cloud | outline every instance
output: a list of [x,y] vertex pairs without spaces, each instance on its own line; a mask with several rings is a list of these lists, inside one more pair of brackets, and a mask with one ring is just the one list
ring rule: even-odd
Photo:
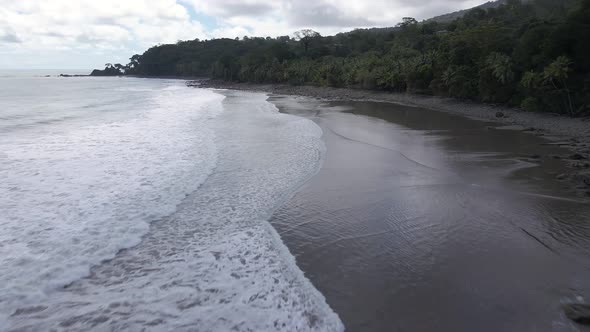
[[222,18],[227,18],[240,16],[245,17],[256,17],[266,15],[275,10],[280,6],[280,1],[250,0],[224,0],[218,1],[196,0],[184,0],[185,3],[194,6],[195,10],[214,16]]
[[422,19],[452,11],[472,7],[486,0],[374,0],[370,1],[346,0],[78,0],[0,0],[0,67],[8,68],[31,64],[20,61],[26,58],[34,59],[39,53],[44,54],[44,60],[56,67],[64,65],[94,67],[97,58],[105,56],[104,62],[124,62],[135,52],[140,52],[155,44],[198,38],[203,39],[222,37],[241,37],[245,35],[268,36],[290,35],[295,31],[305,28],[311,28],[325,35],[346,31],[361,27],[393,26],[406,15]]
[[[79,0],[75,1],[65,0],[44,1],[40,0],[0,0],[0,29],[10,27],[17,32],[23,43],[30,46],[59,43],[65,46],[75,47],[81,44],[98,45],[111,42],[134,41],[140,44],[145,44],[149,42],[173,42],[182,37],[188,37],[187,32],[203,37],[205,34],[199,22],[191,20],[185,7],[173,0]],[[150,30],[150,35],[148,39],[142,31]]]
[[294,31],[305,28],[311,28],[319,31],[323,34],[330,34],[363,27],[395,26],[403,17],[410,16],[423,19],[453,11],[468,8],[483,3],[485,0],[385,0],[360,1],[355,0],[247,0],[181,0],[198,12],[215,17],[223,28],[218,31],[246,30],[261,36],[273,36],[292,33]]
[[294,1],[289,2],[289,3],[286,17],[291,25],[301,27],[305,26],[324,27],[365,27],[378,24],[376,22],[357,14],[338,7],[336,5],[320,1],[310,4]]
[[12,33],[5,33],[1,35],[0,36],[0,43],[19,43],[23,42],[21,40],[16,34]]
[[[53,67],[95,67],[96,57],[103,50],[111,50],[112,56],[102,54],[104,61],[113,61],[126,62],[128,57],[134,52],[141,51],[155,44],[175,42],[180,39],[206,38],[207,34],[200,22],[191,19],[186,7],[175,0],[59,0],[0,0],[0,42],[3,46],[0,68],[18,68],[29,63],[23,63],[25,57],[33,58],[36,53],[55,57]],[[93,59],[91,64],[87,59]]]

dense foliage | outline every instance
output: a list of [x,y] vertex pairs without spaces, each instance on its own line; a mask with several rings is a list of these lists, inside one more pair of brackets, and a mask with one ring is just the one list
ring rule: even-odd
[[310,30],[300,31],[296,37],[226,39],[181,41],[172,45],[159,45],[151,48],[141,55],[135,55],[124,69],[127,74],[158,76],[168,75],[187,76],[203,76],[239,82],[305,84],[430,94],[520,106],[525,110],[563,113],[574,116],[590,114],[590,0],[535,0],[522,3],[517,0],[507,0],[504,5],[486,9],[477,8],[450,22],[425,21],[420,23],[411,18],[406,18],[394,28],[360,30],[324,37]]
[[128,67],[123,66],[120,64],[116,64],[114,65],[110,63],[106,63],[108,64],[105,64],[105,69],[102,70],[96,69],[93,70],[90,75],[93,76],[114,76],[123,75]]

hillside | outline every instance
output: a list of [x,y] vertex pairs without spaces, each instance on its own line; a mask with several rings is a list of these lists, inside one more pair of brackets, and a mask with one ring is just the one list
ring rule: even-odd
[[[554,14],[562,15],[569,10],[574,7],[577,1],[575,0],[518,0],[523,3],[533,3],[538,15],[543,16],[548,16]],[[437,16],[425,21],[433,21],[441,23],[449,23],[457,19],[461,18],[470,11],[479,9],[486,10],[496,8],[507,3],[511,0],[497,0],[493,1],[489,1],[481,5],[471,8]]]
[[449,23],[453,21],[462,17],[470,11],[474,9],[481,9],[486,10],[492,8],[496,8],[506,3],[506,0],[499,0],[495,1],[490,1],[481,5],[471,8],[437,16],[427,20],[428,21],[432,21],[442,23]]
[[590,45],[586,41],[590,31],[590,0],[535,0],[522,3],[517,0],[505,0],[505,2],[491,2],[467,11],[450,14],[461,16],[447,23],[448,17],[419,22],[411,18],[406,18],[394,28],[364,29],[324,37],[310,30],[301,31],[298,38],[289,37],[198,40],[184,41],[174,44],[154,46],[140,55],[134,55],[127,66],[115,65],[127,74],[155,76],[202,76],[238,82],[271,83],[283,83],[338,87],[344,87],[438,95],[521,107],[530,111],[562,113],[573,116],[590,114]]

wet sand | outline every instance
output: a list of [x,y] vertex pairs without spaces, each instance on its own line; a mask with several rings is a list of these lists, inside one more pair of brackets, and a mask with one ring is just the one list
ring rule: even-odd
[[349,331],[588,331],[584,327],[571,322],[563,315],[562,304],[590,300],[590,203],[575,194],[570,185],[555,179],[566,167],[566,161],[551,156],[569,154],[568,150],[547,143],[542,138],[519,131],[499,129],[497,125],[430,110],[373,102],[318,102],[307,98],[273,96],[269,99],[282,111],[313,119],[323,130],[327,151],[322,169],[281,208],[276,211],[271,221],[306,275],[325,296],[329,304],[340,316]]
[[590,197],[590,135],[590,118],[574,118],[545,113],[527,112],[513,108],[442,97],[404,93],[397,93],[356,89],[322,87],[310,86],[297,86],[281,84],[263,84],[237,83],[214,80],[187,81],[187,85],[191,86],[263,92],[276,95],[295,96],[304,96],[325,101],[371,101],[407,105],[462,116],[481,121],[492,121],[497,124],[501,124],[514,130],[521,130],[552,141],[544,143],[567,147],[569,155],[558,156],[568,162],[568,168],[562,170],[561,179],[569,182],[570,186],[576,190],[578,195],[582,197]]

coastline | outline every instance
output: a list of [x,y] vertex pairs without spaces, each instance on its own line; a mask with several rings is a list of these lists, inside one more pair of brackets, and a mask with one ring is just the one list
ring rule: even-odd
[[88,77],[94,77],[92,78],[101,77],[132,78],[160,79],[165,80],[181,80],[188,81],[203,80],[206,78],[195,76],[189,76],[167,75],[161,76],[139,75],[123,75],[125,74],[117,75],[103,75],[81,74],[69,74],[61,73],[54,75],[46,75],[43,77],[56,77],[65,78]]
[[[225,95],[208,90],[193,90],[178,82],[136,81],[121,82],[118,78],[89,82],[60,81],[66,86],[60,90],[38,89],[31,91],[42,95],[29,100],[36,102],[57,96],[50,121],[43,121],[38,132],[26,126],[26,137],[17,131],[4,131],[15,138],[2,143],[11,160],[0,172],[11,166],[11,175],[0,191],[11,231],[2,236],[3,242],[12,245],[2,261],[9,271],[1,278],[10,290],[1,295],[0,324],[8,329],[45,330],[49,329],[86,330],[169,330],[246,331],[343,331],[342,322],[295,264],[294,259],[267,221],[274,210],[319,169],[324,147],[320,129],[311,121],[279,113],[263,94],[231,91],[224,91]],[[86,96],[96,94],[96,106],[73,108],[72,113],[95,109],[86,122],[78,117],[73,124],[61,119],[69,113],[59,113],[60,101],[78,97],[87,106]],[[18,151],[26,144],[28,151],[45,151],[36,159],[29,155],[26,164],[20,163]],[[42,79],[31,79],[43,88],[56,83]],[[109,110],[125,113],[118,117],[102,111]],[[86,95],[71,87],[76,85],[89,91]],[[72,129],[72,136],[62,135],[62,128]],[[26,204],[11,204],[23,198],[26,189]],[[31,246],[31,253],[18,250],[22,246]],[[253,111],[237,112],[248,104]],[[17,186],[23,187],[22,193],[9,189]],[[59,160],[47,158],[48,154],[59,155]],[[76,170],[64,176],[62,169]],[[148,128],[150,137],[141,137]],[[95,138],[106,144],[93,144]],[[42,254],[39,258],[32,253],[36,250]],[[83,152],[89,158],[77,158]],[[85,200],[68,199],[71,195]],[[40,171],[30,176],[30,169]],[[25,207],[16,213],[12,208]],[[31,236],[19,236],[27,231]]]
[[268,98],[281,112],[311,119],[322,128],[327,153],[320,172],[274,213],[270,221],[304,272],[343,321],[347,329],[354,331],[474,331],[551,331],[556,325],[563,331],[587,331],[583,327],[575,326],[565,317],[562,305],[577,303],[587,296],[589,287],[586,267],[589,233],[587,200],[577,200],[551,172],[565,167],[566,160],[551,159],[543,161],[527,157],[532,154],[547,155],[567,153],[566,149],[553,145],[544,145],[542,138],[513,130],[489,130],[493,123],[425,109],[413,111],[413,107],[375,102],[319,101],[313,98],[275,95]]
[[187,81],[188,86],[208,88],[253,91],[269,93],[276,95],[299,96],[309,97],[324,101],[368,101],[398,104],[463,116],[475,120],[498,123],[498,127],[489,127],[495,130],[511,130],[520,131],[547,139],[547,145],[557,145],[572,152],[566,155],[531,155],[531,159],[561,159],[567,162],[568,168],[562,173],[554,174],[559,180],[569,183],[581,197],[590,197],[590,118],[573,118],[552,114],[545,114],[525,112],[518,109],[459,100],[451,98],[400,93],[392,93],[344,88],[336,88],[305,86],[296,86],[281,84],[267,84],[235,83],[216,80]]

